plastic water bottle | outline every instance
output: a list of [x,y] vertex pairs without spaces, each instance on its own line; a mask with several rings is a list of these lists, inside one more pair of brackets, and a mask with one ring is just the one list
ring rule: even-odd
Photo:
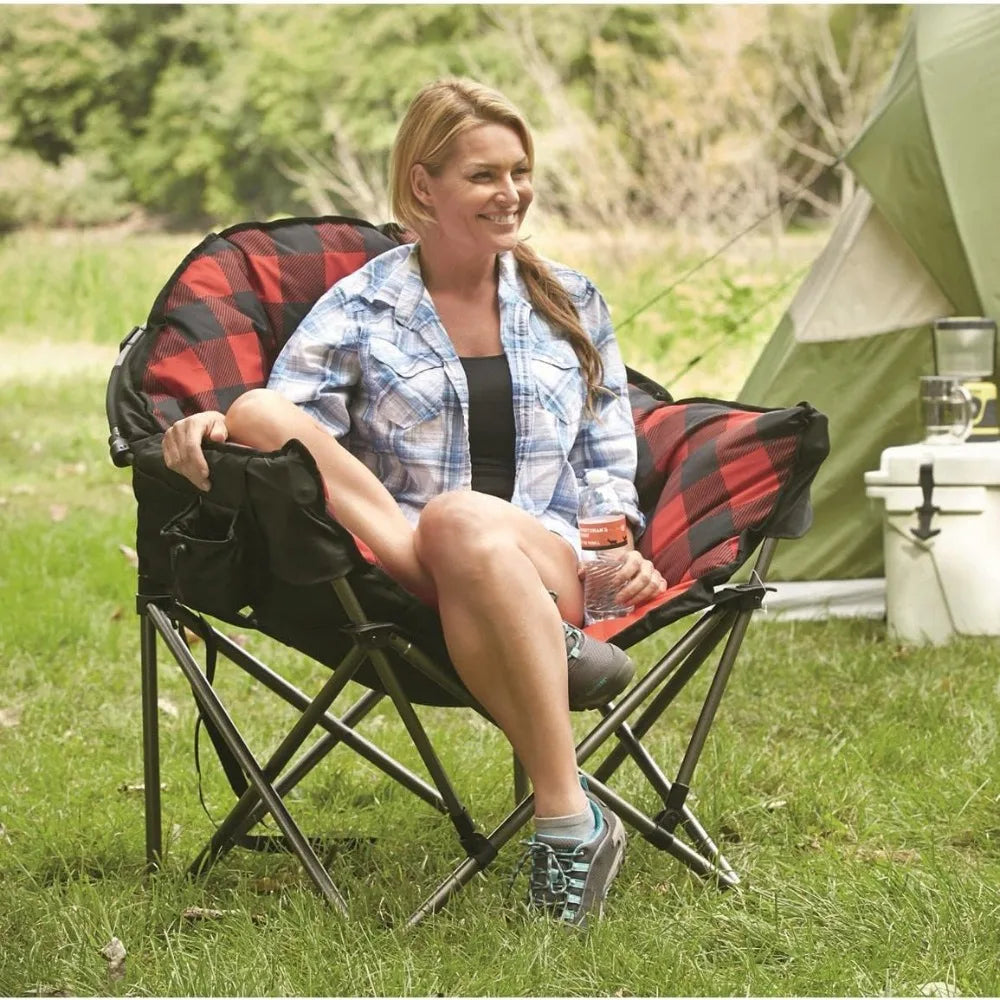
[[578,520],[585,567],[584,582],[585,624],[625,615],[633,610],[632,606],[622,606],[617,601],[616,573],[628,552],[627,521],[617,494],[605,469],[587,470],[585,477],[585,485],[580,495]]

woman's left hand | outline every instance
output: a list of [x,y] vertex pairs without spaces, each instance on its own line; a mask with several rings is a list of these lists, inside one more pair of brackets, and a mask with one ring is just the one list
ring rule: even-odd
[[665,580],[649,560],[643,558],[637,550],[630,548],[617,575],[619,587],[617,598],[621,605],[626,606],[639,605],[660,596],[666,589]]
[[[619,603],[624,606],[636,606],[660,596],[666,589],[666,582],[650,561],[642,557],[637,550],[631,549],[627,552],[617,576],[618,589],[617,596]],[[580,563],[579,574],[582,580],[585,573],[586,563]]]

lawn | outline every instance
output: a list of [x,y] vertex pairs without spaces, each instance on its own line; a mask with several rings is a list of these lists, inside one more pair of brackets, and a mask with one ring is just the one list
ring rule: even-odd
[[[0,315],[0,987],[3,995],[911,995],[922,991],[1000,994],[1000,818],[997,643],[967,638],[940,649],[904,647],[888,640],[882,622],[754,623],[694,781],[695,809],[744,878],[742,889],[721,894],[636,837],[602,922],[581,936],[529,917],[520,904],[525,882],[509,887],[520,849],[515,843],[441,914],[408,933],[397,925],[462,855],[447,822],[345,751],[335,752],[293,796],[290,806],[307,831],[358,838],[361,844],[331,857],[332,875],[349,899],[350,921],[324,907],[290,857],[233,852],[200,882],[182,873],[213,827],[200,804],[191,748],[195,714],[179,671],[165,667],[160,680],[166,856],[160,875],[144,876],[137,624],[134,612],[134,508],[127,476],[107,461],[103,382],[118,339],[137,321],[193,237],[135,236],[120,240],[34,235],[0,244],[0,272],[16,293]],[[786,303],[806,252],[795,244],[776,257],[762,249],[704,267],[621,332],[625,356],[682,395],[736,393],[751,358]],[[510,800],[508,755],[498,734],[465,712],[431,710],[421,713],[474,811],[486,824],[502,817]],[[622,319],[696,264],[693,252],[639,250],[568,242],[562,257],[590,271]],[[268,695],[225,672],[219,687],[243,702],[250,744],[264,753],[289,722]],[[691,690],[649,735],[654,751],[673,762],[698,706]],[[302,688],[317,690],[326,672],[250,634],[245,638],[280,662]],[[218,819],[230,805],[231,795],[203,740],[203,784],[207,810]],[[390,710],[379,708],[361,730],[412,764]],[[115,936],[125,945],[124,976],[113,979],[102,951]],[[639,665],[648,665],[671,638],[661,634],[636,648]],[[626,768],[618,787],[644,801],[637,775]],[[675,379],[699,353],[705,359]]]

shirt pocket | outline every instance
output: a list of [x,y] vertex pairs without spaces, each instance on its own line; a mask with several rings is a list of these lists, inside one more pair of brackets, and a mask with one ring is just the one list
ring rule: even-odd
[[370,344],[374,418],[387,423],[400,430],[406,430],[440,417],[445,404],[446,378],[443,363],[435,354],[410,355],[403,353],[394,343],[372,337]]
[[575,355],[570,351],[566,353],[544,352],[533,355],[532,364],[536,397],[541,409],[565,425],[575,428],[580,422],[584,399],[584,377]]

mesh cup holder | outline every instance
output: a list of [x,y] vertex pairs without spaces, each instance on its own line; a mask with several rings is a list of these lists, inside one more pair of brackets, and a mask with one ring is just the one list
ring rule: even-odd
[[161,534],[169,544],[173,596],[183,604],[234,624],[247,624],[247,615],[240,613],[242,609],[253,603],[255,593],[253,568],[242,527],[240,510],[222,507],[198,497],[162,528]]

